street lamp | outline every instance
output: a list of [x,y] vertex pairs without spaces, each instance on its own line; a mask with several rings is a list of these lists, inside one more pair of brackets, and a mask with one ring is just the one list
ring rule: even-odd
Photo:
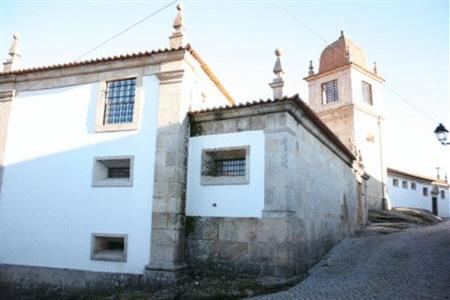
[[438,140],[443,145],[450,145],[450,142],[447,142],[448,132],[448,131],[442,123],[440,123],[436,128],[434,132],[435,133]]

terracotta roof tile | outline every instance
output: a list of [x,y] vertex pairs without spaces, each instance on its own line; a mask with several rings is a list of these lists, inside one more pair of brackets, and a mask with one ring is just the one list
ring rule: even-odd
[[323,73],[350,64],[347,55],[347,49],[351,57],[351,61],[359,65],[364,68],[367,68],[366,56],[363,50],[349,39],[343,36],[340,37],[340,38],[325,48],[321,53],[320,60],[319,73]]
[[160,49],[149,51],[131,53],[122,55],[118,55],[85,60],[81,61],[76,61],[65,63],[35,67],[13,70],[6,72],[0,72],[0,75],[5,75],[20,74],[36,72],[52,70],[56,69],[73,67],[106,62],[136,58],[140,57],[149,56],[160,53],[176,51],[183,50],[188,50],[192,47],[188,44],[186,47],[182,47],[174,49],[164,48],[166,49]]

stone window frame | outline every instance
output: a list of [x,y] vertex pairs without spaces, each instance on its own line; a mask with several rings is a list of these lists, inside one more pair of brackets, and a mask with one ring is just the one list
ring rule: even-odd
[[[134,75],[119,77],[112,77],[107,80],[100,81],[98,87],[96,109],[95,132],[112,132],[116,131],[137,130],[139,129],[140,119],[140,112],[143,99],[143,79],[142,75],[138,74],[132,74]],[[136,79],[134,104],[133,113],[133,121],[129,123],[125,123],[107,124],[104,123],[105,115],[106,95],[108,82],[132,79],[134,78]]]
[[[133,187],[134,163],[134,155],[127,155],[125,156],[97,156],[93,158],[92,184],[92,187]],[[104,170],[109,167],[103,163],[111,160],[111,164],[118,163],[113,161],[123,160],[127,160],[127,158],[130,162],[129,169],[129,178],[108,178]]]
[[[99,233],[91,233],[91,244],[90,259],[99,261],[122,262],[127,262],[128,234],[121,234]],[[119,253],[113,253],[106,251],[97,251],[97,243],[99,239],[116,239],[121,237],[123,240],[123,252]]]
[[397,178],[393,178],[393,181],[392,182],[394,187],[398,187],[398,179]]
[[373,105],[373,92],[372,85],[369,83],[365,81],[362,81],[362,99],[363,103],[365,103],[369,105]]
[[[321,89],[322,103],[326,105],[326,104],[330,104],[337,103],[340,101],[339,96],[339,83],[338,79],[334,79],[321,83]],[[335,87],[333,95],[335,95],[335,100],[332,100],[328,101],[327,92],[327,85],[328,85],[331,84]]]
[[[200,172],[201,184],[202,186],[223,185],[241,185],[250,184],[250,145],[243,146],[223,147],[209,148],[202,149],[201,154],[201,168]],[[238,158],[232,152],[236,152],[240,150],[245,151],[245,176],[214,176],[208,175],[208,170],[210,166],[214,161],[214,158],[223,158]],[[218,155],[218,157],[212,157],[213,154]]]

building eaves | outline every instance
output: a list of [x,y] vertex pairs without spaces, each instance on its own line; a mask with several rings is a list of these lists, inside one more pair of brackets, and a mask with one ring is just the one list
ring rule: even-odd
[[225,88],[209,67],[196,51],[193,48],[190,44],[189,44],[184,47],[174,48],[167,48],[141,52],[130,53],[122,55],[103,57],[86,60],[50,65],[15,70],[4,72],[0,72],[0,76],[14,75],[18,75],[30,73],[41,72],[61,69],[84,66],[108,62],[119,61],[143,57],[148,57],[154,55],[163,53],[180,51],[184,50],[189,52],[200,65],[202,69],[210,79],[222,93],[230,104],[235,104],[234,100],[230,94]]
[[292,103],[301,109],[314,125],[343,152],[346,156],[352,160],[355,160],[356,158],[353,153],[349,150],[329,128],[308,105],[297,94],[290,97],[286,97],[279,99],[262,99],[250,102],[241,103],[233,105],[216,107],[199,110],[190,112],[189,114],[194,117],[198,115],[213,113],[219,113],[224,111],[228,111],[242,109],[251,107],[262,106],[277,103],[281,103],[283,102],[288,103]]

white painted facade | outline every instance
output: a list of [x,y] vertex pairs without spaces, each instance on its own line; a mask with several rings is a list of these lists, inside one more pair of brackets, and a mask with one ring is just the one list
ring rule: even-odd
[[[244,132],[190,137],[189,142],[187,191],[186,216],[235,217],[261,217],[264,205],[265,135],[263,131],[248,131]],[[231,147],[249,147],[249,180],[248,184],[224,185],[201,185],[201,167],[202,163],[201,158],[203,149],[220,148],[228,148]]]
[[[1,194],[0,227],[0,263],[78,269],[109,272],[142,273],[149,260],[151,225],[156,126],[159,97],[159,82],[156,76],[143,77],[143,96],[141,104],[141,121],[138,131],[96,133],[94,128],[98,83],[28,92],[19,92],[12,103],[8,130],[3,183]],[[125,155],[134,156],[133,187],[92,187],[93,158],[97,156],[120,156]],[[128,235],[127,262],[104,262],[90,259],[91,233],[124,234]]]
[[[450,204],[449,187],[442,184],[437,185],[432,183],[432,181],[425,178],[421,179],[416,177],[407,176],[400,174],[389,172],[388,175],[388,190],[391,201],[393,207],[406,207],[426,209],[432,212],[433,210],[432,203],[434,198],[436,198],[438,212],[438,216],[443,217],[450,217]],[[424,195],[423,188],[427,188],[427,195]],[[394,180],[396,180],[396,185],[394,185]],[[442,197],[441,190],[443,193],[444,197]],[[415,184],[415,189],[413,188],[413,184]]]

